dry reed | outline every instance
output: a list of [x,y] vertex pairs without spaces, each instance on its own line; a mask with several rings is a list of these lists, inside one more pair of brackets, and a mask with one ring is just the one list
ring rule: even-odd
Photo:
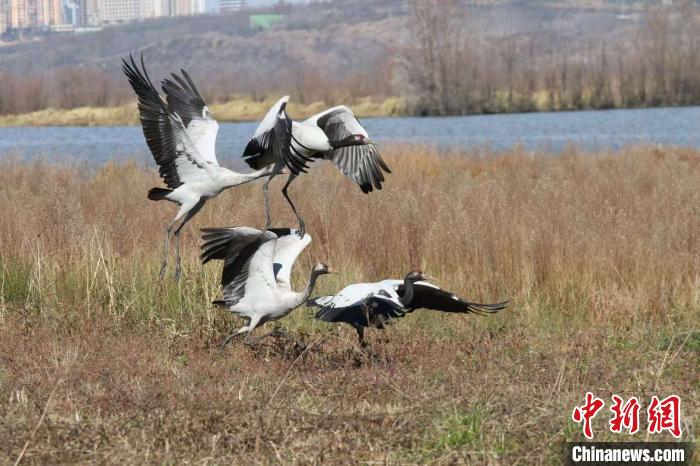
[[[207,303],[217,297],[218,266],[199,266],[197,227],[263,224],[260,183],[234,188],[208,204],[185,231],[183,280],[157,282],[163,228],[174,212],[174,206],[145,200],[147,189],[160,184],[156,174],[132,165],[109,165],[93,171],[6,159],[0,163],[0,404],[0,458],[14,461],[35,427],[55,383],[60,379],[47,417],[24,454],[24,462],[132,462],[391,462],[498,463],[558,461],[560,441],[581,438],[580,429],[569,421],[571,408],[588,389],[606,397],[612,392],[642,396],[675,392],[683,397],[686,438],[696,436],[700,300],[700,152],[635,146],[615,153],[586,154],[571,150],[555,158],[515,151],[503,154],[439,154],[436,150],[389,147],[384,155],[393,169],[383,191],[366,196],[330,166],[315,166],[311,175],[295,182],[291,192],[315,240],[299,261],[294,279],[300,287],[313,263],[321,259],[343,273],[338,277],[323,277],[317,293],[330,293],[349,283],[401,276],[412,267],[421,267],[447,288],[476,301],[512,299],[509,309],[494,317],[475,318],[416,312],[383,333],[368,334],[377,354],[369,357],[355,350],[352,330],[314,322],[302,308],[283,321],[296,336],[314,344],[292,368],[295,346],[278,341],[255,353],[236,345],[220,356],[213,345],[235,322]],[[274,180],[272,208],[276,226],[293,225],[293,218],[278,191],[283,180]],[[602,421],[596,428],[601,438],[609,438]]]

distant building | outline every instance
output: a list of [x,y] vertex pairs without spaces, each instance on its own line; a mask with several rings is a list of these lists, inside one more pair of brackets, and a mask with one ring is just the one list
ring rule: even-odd
[[245,0],[219,0],[219,11],[222,13],[230,13],[239,11],[245,9],[246,5]]
[[138,0],[102,0],[98,2],[99,14],[99,19],[100,23],[110,24],[115,23],[135,21],[142,18],[142,6],[146,3]]
[[9,0],[0,0],[0,34],[5,34],[10,27],[11,21],[11,12],[9,4]]
[[206,13],[207,8],[206,5],[206,0],[192,0],[192,6],[191,8],[192,14],[202,14]]
[[50,26],[62,24],[63,20],[63,16],[61,0],[0,0],[0,31],[3,33],[11,29],[46,28]]
[[[0,0],[0,34],[13,33],[28,29],[38,29],[59,32],[77,32],[111,24],[117,24],[154,18],[198,15],[207,13],[207,0]],[[238,11],[245,8],[246,0],[220,0],[221,12]]]

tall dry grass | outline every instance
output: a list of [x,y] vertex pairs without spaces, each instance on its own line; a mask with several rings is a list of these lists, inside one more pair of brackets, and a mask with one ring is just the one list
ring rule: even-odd
[[[332,292],[339,284],[401,275],[412,267],[423,267],[446,285],[478,300],[512,298],[518,314],[531,307],[537,316],[544,307],[573,319],[599,318],[626,324],[630,319],[666,319],[670,311],[688,309],[697,305],[700,240],[699,154],[692,152],[638,148],[610,154],[581,154],[574,152],[551,158],[515,152],[498,156],[441,155],[431,150],[409,151],[395,148],[385,154],[393,169],[383,191],[365,196],[327,164],[318,164],[310,175],[293,184],[292,195],[308,222],[314,242],[300,261],[304,279],[309,264],[322,259],[344,272],[338,280],[323,280],[321,292]],[[171,204],[146,201],[144,192],[161,182],[154,173],[129,165],[109,165],[94,172],[73,168],[5,161],[0,174],[2,220],[0,224],[4,300],[14,307],[35,305],[44,313],[58,312],[67,306],[82,305],[89,312],[107,309],[128,316],[162,315],[159,293],[166,291],[178,297],[167,313],[198,312],[216,292],[213,267],[203,268],[198,263],[198,227],[236,225],[262,225],[261,185],[255,183],[232,189],[207,205],[184,233],[185,277],[180,285],[155,280],[164,228],[176,210]],[[271,204],[276,225],[294,225],[293,217],[279,194]]]
[[[515,150],[504,154],[442,154],[428,148],[388,147],[383,154],[393,170],[382,191],[366,196],[328,164],[318,164],[290,190],[314,240],[298,262],[294,282],[301,288],[313,263],[321,260],[341,271],[341,276],[320,279],[317,294],[333,293],[349,283],[402,276],[410,267],[422,267],[444,287],[475,301],[512,300],[507,311],[484,319],[416,312],[385,332],[368,335],[380,355],[368,361],[353,349],[353,330],[314,322],[305,310],[297,310],[281,323],[317,346],[293,366],[275,351],[255,355],[237,345],[221,358],[211,347],[236,324],[208,303],[218,297],[218,265],[200,266],[198,259],[199,227],[264,224],[260,183],[231,189],[210,202],[184,231],[182,281],[157,280],[164,227],[174,214],[174,205],[146,201],[145,192],[160,183],[154,171],[131,165],[109,165],[96,170],[6,159],[0,163],[0,358],[0,419],[1,454],[14,459],[51,400],[53,420],[27,451],[36,462],[64,460],[126,462],[195,460],[209,456],[215,461],[382,461],[510,462],[525,457],[539,461],[558,459],[556,442],[577,437],[577,428],[567,421],[571,407],[587,389],[643,395],[671,390],[684,396],[685,432],[692,439],[698,410],[697,328],[700,307],[700,151],[635,147],[612,153],[587,154],[571,150],[555,158]],[[282,180],[273,181],[272,209],[275,226],[294,225],[294,219],[279,192]],[[107,432],[88,455],[75,445]],[[59,380],[55,402],[47,397]],[[215,449],[212,437],[227,440]]]

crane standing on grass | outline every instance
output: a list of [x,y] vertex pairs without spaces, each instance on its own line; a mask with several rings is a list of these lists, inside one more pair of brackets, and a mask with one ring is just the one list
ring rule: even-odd
[[391,173],[389,168],[378,153],[375,146],[368,138],[368,134],[348,107],[344,106],[336,106],[315,115],[302,122],[293,121],[285,111],[289,96],[284,96],[267,112],[244,151],[243,158],[254,170],[273,164],[272,174],[264,185],[264,192],[266,220],[266,230],[271,227],[268,192],[271,179],[282,172],[285,167],[289,169],[290,173],[282,192],[295,214],[299,223],[299,235],[304,236],[304,224],[287,192],[289,186],[294,179],[308,168],[307,162],[317,159],[324,159],[333,162],[344,175],[356,182],[364,193],[370,193],[374,188],[381,190],[384,179],[383,172]]
[[176,258],[175,279],[179,278],[181,272],[180,249],[180,233],[185,224],[200,211],[207,200],[216,196],[226,189],[273,174],[273,165],[265,166],[251,173],[244,174],[235,172],[219,165],[215,153],[215,144],[219,126],[210,112],[191,78],[185,70],[181,70],[182,77],[174,74],[162,82],[162,89],[166,96],[165,102],[147,76],[142,54],[140,70],[132,55],[129,61],[123,59],[123,70],[138,98],[138,107],[144,136],[156,162],[160,167],[159,172],[168,188],[154,187],[148,193],[148,198],[155,201],[165,200],[179,204],[180,208],[172,222],[167,226],[164,244],[164,255],[159,277],[164,275],[167,263],[168,244],[175,225],[180,222],[174,232],[176,240]]

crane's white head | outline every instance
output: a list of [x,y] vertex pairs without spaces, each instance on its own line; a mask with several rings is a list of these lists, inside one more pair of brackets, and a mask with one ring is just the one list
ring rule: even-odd
[[314,266],[313,271],[316,275],[320,275],[338,273],[330,267],[325,264],[321,263],[318,263]]

